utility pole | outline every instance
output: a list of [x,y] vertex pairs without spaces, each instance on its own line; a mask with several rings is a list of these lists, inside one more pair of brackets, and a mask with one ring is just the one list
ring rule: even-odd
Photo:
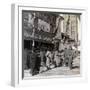
[[34,16],[33,19],[34,17],[33,25],[33,29],[32,36],[33,40],[32,45],[32,52],[33,52],[35,44],[34,37],[35,39],[34,35],[35,37],[35,24],[34,26],[35,22],[34,24],[35,18],[35,14],[34,12]]
[[68,18],[66,26],[66,35],[70,34],[67,32],[69,32],[69,28],[70,20],[70,15],[68,15]]
[[76,39],[78,43],[78,17],[76,15]]

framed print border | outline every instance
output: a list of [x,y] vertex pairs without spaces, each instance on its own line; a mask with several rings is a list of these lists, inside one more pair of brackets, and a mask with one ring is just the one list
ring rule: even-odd
[[[54,78],[54,80],[58,78],[60,83],[66,83],[71,82],[69,83],[76,82],[80,82],[84,81],[83,82],[87,81],[87,67],[86,63],[88,63],[83,60],[86,59],[82,56],[84,55],[83,52],[83,47],[84,41],[83,39],[84,33],[86,29],[87,11],[85,8],[70,7],[66,7],[64,6],[60,8],[46,7],[42,7],[30,6],[26,4],[12,4],[11,9],[11,47],[12,45],[11,50],[11,85],[14,86],[25,86],[36,85],[40,85],[47,84],[47,80],[48,80],[48,83],[53,81],[49,78]],[[27,10],[44,11],[55,12],[72,13],[80,13],[81,15],[81,26],[80,24],[81,30],[81,57],[80,56],[81,60],[80,64],[81,66],[80,71],[80,75],[75,76],[71,75],[73,76],[66,76],[66,77],[62,75],[62,76],[45,77],[43,77],[37,78],[39,77],[30,78],[28,79],[30,80],[26,80],[29,78],[25,78],[22,79],[23,72],[22,71],[22,42],[23,44],[22,37],[23,39],[22,35],[23,31],[22,33],[22,10]],[[42,82],[43,80],[46,81],[46,82]]]

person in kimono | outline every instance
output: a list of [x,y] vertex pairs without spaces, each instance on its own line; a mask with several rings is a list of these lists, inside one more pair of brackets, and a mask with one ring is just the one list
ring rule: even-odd
[[36,69],[35,70],[36,66],[36,56],[35,49],[33,49],[31,54],[30,57],[30,66],[31,70],[30,73],[32,76],[35,75]]
[[73,52],[71,46],[67,46],[69,47],[65,48],[64,53],[64,66],[68,66],[71,70],[72,68],[73,56]]
[[50,65],[51,59],[51,54],[50,50],[47,50],[46,55],[46,65],[47,69],[50,69]]
[[54,57],[55,66],[58,67],[60,65],[60,61],[59,52],[58,50],[55,50]]

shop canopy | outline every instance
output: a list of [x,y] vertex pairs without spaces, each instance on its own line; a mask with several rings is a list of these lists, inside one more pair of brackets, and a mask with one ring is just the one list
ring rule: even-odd
[[51,43],[52,41],[53,36],[54,38],[54,33],[45,32],[42,30],[38,31],[40,30],[35,30],[34,36],[32,35],[33,31],[33,29],[29,30],[30,29],[26,29],[25,31],[24,29],[24,39],[27,40],[32,40],[46,42]]

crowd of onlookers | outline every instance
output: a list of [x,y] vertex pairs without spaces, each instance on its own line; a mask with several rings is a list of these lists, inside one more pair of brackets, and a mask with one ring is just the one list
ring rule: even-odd
[[39,52],[37,53],[34,47],[33,49],[32,47],[32,51],[30,52],[28,52],[27,57],[27,61],[26,65],[28,66],[30,70],[30,74],[33,76],[34,75],[40,73],[44,71],[46,71],[53,68],[63,66],[68,66],[71,70],[72,68],[73,59],[77,56],[77,49],[73,46],[75,45],[71,45],[73,44],[67,42],[67,43],[64,44],[62,49],[61,50],[55,49],[49,49],[51,48],[43,49],[41,48]]

